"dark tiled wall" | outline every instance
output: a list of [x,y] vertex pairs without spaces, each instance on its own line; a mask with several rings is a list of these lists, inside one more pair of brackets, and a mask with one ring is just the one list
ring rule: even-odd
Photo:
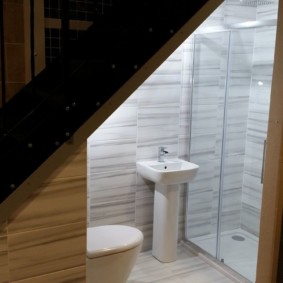
[[[94,14],[102,14],[106,5],[109,5],[109,3],[103,3],[106,1],[84,0],[71,0],[69,1],[70,13],[70,18],[76,20],[92,20],[94,16]],[[45,8],[45,17],[50,18],[60,18],[61,16],[61,7],[60,2],[62,1],[56,0],[45,0],[44,4]]]
[[[89,21],[93,21],[96,15],[104,14],[106,9],[112,5],[112,0],[69,0],[70,14],[70,20]],[[53,61],[60,54],[61,46],[61,38],[60,29],[50,28],[45,28],[46,50],[46,63],[47,65]],[[61,0],[44,0],[44,6],[45,18],[60,19],[61,17]],[[70,35],[70,40],[77,40],[83,31],[75,30],[71,30]]]
[[45,28],[45,44],[46,64],[48,64],[52,62],[53,60],[59,56],[61,48],[61,43],[60,29],[57,29]]
[[[25,49],[24,26],[24,9],[23,0],[13,1],[8,0],[4,0],[3,4],[4,26],[5,59],[6,71],[6,101],[10,100],[25,84],[26,79],[25,58]],[[0,78],[0,98],[2,97],[1,76]],[[0,101],[0,103],[0,109],[2,106]],[[1,68],[1,61],[0,66]]]

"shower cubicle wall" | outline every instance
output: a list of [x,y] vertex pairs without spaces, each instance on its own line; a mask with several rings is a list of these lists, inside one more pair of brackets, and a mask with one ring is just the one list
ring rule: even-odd
[[276,29],[276,21],[267,26],[260,24],[256,27],[250,27],[246,24],[237,29],[235,24],[251,21],[258,23],[268,22],[277,18],[278,1],[234,1],[230,0],[225,2],[187,42],[187,46],[192,46],[191,63],[191,117],[190,140],[190,161],[198,164],[200,168],[196,178],[188,187],[186,222],[186,239],[198,246],[247,278],[251,281],[255,281],[262,189],[262,182],[261,178],[264,152],[264,147],[267,131]]

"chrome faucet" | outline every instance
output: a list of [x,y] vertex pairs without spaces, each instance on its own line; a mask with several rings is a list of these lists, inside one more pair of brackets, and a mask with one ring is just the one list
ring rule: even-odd
[[166,153],[167,155],[168,151],[164,150],[167,148],[162,146],[158,148],[158,162],[164,162],[164,157]]

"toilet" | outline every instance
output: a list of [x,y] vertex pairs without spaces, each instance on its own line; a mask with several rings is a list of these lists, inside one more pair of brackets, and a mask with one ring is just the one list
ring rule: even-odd
[[136,228],[123,225],[106,225],[104,226],[92,227],[87,229],[87,283],[126,283],[132,269],[135,264],[138,255],[141,249],[143,238],[142,232]]

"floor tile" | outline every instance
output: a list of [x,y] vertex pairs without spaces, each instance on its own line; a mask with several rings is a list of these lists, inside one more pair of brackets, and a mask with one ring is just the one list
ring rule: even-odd
[[160,262],[152,256],[151,251],[144,252],[139,255],[137,262],[131,274],[127,283],[198,283],[232,283],[233,281],[201,259],[199,256],[181,246],[178,246],[177,257],[176,261],[169,263],[162,263]]

